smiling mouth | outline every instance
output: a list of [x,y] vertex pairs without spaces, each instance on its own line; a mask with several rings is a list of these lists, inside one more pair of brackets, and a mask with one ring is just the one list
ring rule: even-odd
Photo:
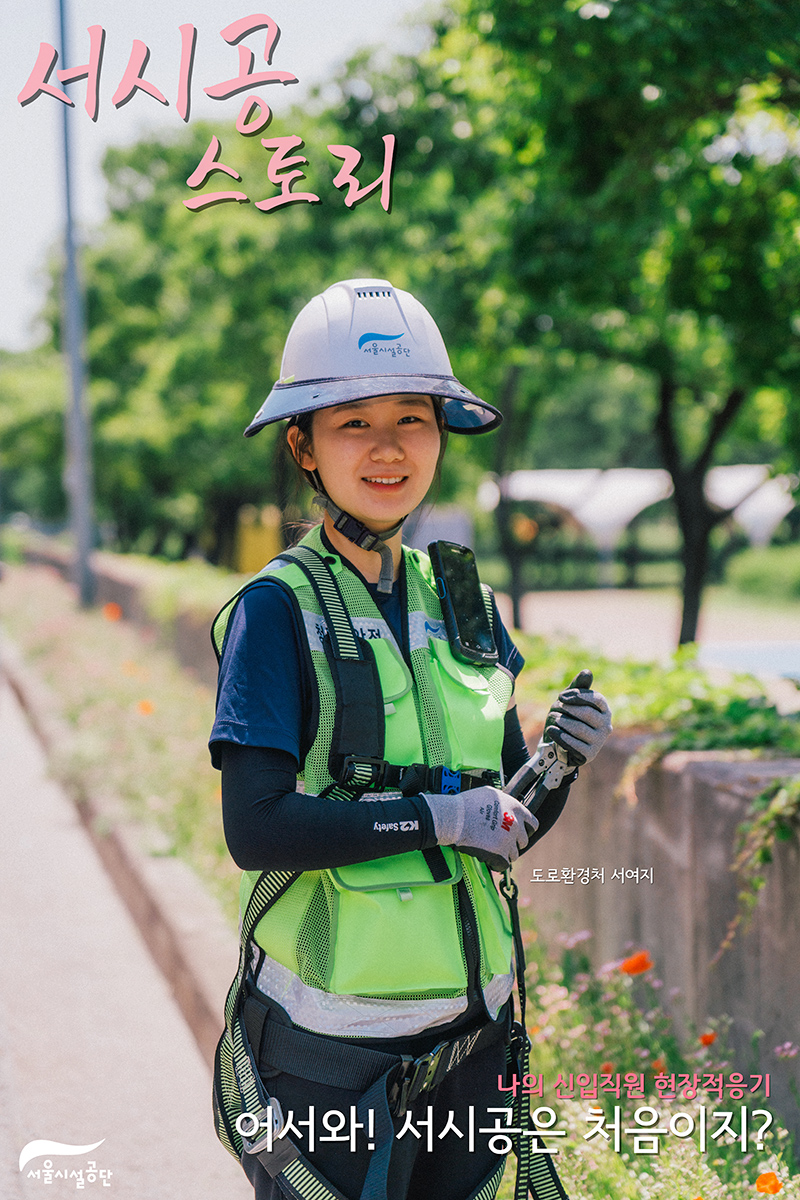
[[398,476],[396,477],[364,477],[364,481],[371,484],[375,484],[385,486],[389,486],[398,484],[404,482],[407,477],[405,476]]

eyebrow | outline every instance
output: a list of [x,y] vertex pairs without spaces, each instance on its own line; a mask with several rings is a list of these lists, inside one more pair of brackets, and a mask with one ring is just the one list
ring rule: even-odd
[[[367,404],[374,400],[379,401],[383,399],[382,397],[371,397],[359,400],[347,401],[333,407],[338,411],[343,410],[361,410]],[[425,401],[430,399],[429,395],[425,394],[418,395],[410,395],[396,402],[404,406],[425,406]]]

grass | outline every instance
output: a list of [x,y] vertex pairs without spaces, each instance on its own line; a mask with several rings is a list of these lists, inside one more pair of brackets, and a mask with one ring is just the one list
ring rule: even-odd
[[[529,920],[524,920],[532,1043],[531,1074],[544,1076],[544,1096],[531,1102],[554,1109],[567,1136],[558,1140],[557,1169],[571,1197],[613,1197],[622,1200],[741,1200],[755,1194],[758,1177],[774,1173],[786,1197],[800,1197],[800,1177],[795,1172],[790,1135],[774,1119],[761,1151],[751,1144],[745,1152],[726,1132],[716,1139],[711,1138],[722,1122],[713,1118],[714,1111],[768,1109],[761,1091],[740,1100],[697,1091],[696,1097],[661,1098],[655,1086],[655,1073],[673,1075],[731,1074],[725,1043],[726,1021],[711,1022],[682,1046],[660,1004],[661,985],[650,957],[642,952],[592,973],[585,950],[592,935],[588,930],[564,937],[547,953]],[[579,1099],[578,1076],[628,1074],[644,1076],[644,1099],[609,1094],[598,1099]],[[692,1118],[696,1130],[683,1140],[671,1132],[660,1137],[658,1154],[636,1153],[630,1129],[635,1129],[635,1111],[644,1106],[659,1113],[658,1127],[686,1131]],[[613,1121],[615,1106],[622,1110],[620,1154],[600,1136],[586,1140],[594,1124],[587,1110],[601,1106],[607,1122]],[[707,1108],[709,1150],[701,1156],[698,1146],[699,1108]],[[516,1162],[510,1157],[498,1200],[512,1200]],[[568,1082],[561,1092],[575,1092],[575,1099],[559,1099],[555,1094],[559,1075]],[[764,1117],[751,1119],[750,1129],[761,1127]]]
[[194,680],[155,639],[125,621],[108,619],[101,610],[79,610],[71,590],[52,568],[10,566],[0,584],[0,609],[5,633],[15,642],[36,678],[46,687],[51,715],[63,720],[66,732],[52,763],[53,772],[69,787],[80,787],[111,810],[120,809],[150,828],[152,853],[176,854],[188,860],[235,920],[238,903],[238,873],[227,853],[222,833],[219,776],[210,766],[206,742],[213,718],[214,692]]
[[747,549],[736,555],[728,564],[727,577],[733,587],[746,594],[758,597],[778,597],[784,601],[796,601],[800,596],[800,545],[795,544]]

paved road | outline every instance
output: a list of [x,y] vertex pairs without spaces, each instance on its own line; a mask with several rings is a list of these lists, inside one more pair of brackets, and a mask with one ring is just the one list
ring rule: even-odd
[[[583,591],[527,593],[522,600],[522,627],[528,633],[576,636],[589,647],[596,647],[611,657],[650,660],[667,658],[676,647],[680,623],[680,599],[668,592],[633,589],[595,589]],[[699,630],[699,644],[727,642],[772,641],[800,641],[800,604],[795,615],[789,610],[772,610],[753,602],[731,602],[712,593],[704,603]],[[504,617],[510,617],[510,601],[505,597],[498,597]]]
[[146,1200],[252,1200],[252,1191],[238,1166],[216,1141],[210,1117],[210,1075],[167,987],[101,865],[66,795],[48,778],[42,754],[7,684],[0,680],[0,745],[2,752],[0,867],[0,1196],[9,1200],[56,1200],[76,1193],[76,1180],[27,1177],[46,1160],[40,1157],[18,1172],[19,1153],[30,1140],[44,1138],[80,1146],[106,1140],[91,1155],[49,1158],[54,1170],[84,1166],[90,1160],[112,1173],[107,1189],[98,1180],[78,1194]]

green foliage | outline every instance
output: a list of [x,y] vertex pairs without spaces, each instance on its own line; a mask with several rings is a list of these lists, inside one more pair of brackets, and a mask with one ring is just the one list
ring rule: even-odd
[[759,894],[767,882],[765,867],[771,862],[778,842],[785,842],[797,837],[800,827],[800,776],[789,779],[776,780],[753,800],[748,818],[740,825],[737,835],[736,856],[731,868],[738,876],[737,910],[713,961],[717,961],[730,946],[739,928],[746,929],[758,903]]
[[58,355],[47,349],[14,355],[0,351],[0,515],[7,518],[10,513],[22,511],[44,521],[58,520],[63,514],[64,496],[60,472],[53,467],[59,463],[63,451],[65,384],[62,364]]
[[727,582],[743,593],[764,597],[795,600],[800,597],[800,545],[795,545],[780,546],[748,549],[736,555],[727,565]]
[[[588,653],[576,643],[560,645],[521,636],[517,639],[527,664],[518,681],[516,690],[523,726],[541,726],[554,696],[591,660],[596,685],[610,701],[616,730],[647,730],[647,736],[628,759],[616,792],[631,805],[637,804],[636,784],[648,769],[673,750],[717,750],[739,752],[779,752],[791,757],[800,757],[800,714],[782,715],[766,697],[756,679],[740,675],[727,684],[714,683],[694,663],[694,646],[681,647],[667,668],[658,664],[608,660]],[[762,878],[745,870],[740,898],[743,912],[764,882]],[[800,788],[790,793],[800,807]],[[728,937],[742,919],[738,916]],[[746,862],[762,862],[756,857]]]
[[715,683],[694,663],[695,647],[682,647],[673,657],[670,665],[612,660],[587,651],[577,643],[554,643],[538,638],[514,634],[527,663],[517,685],[518,703],[543,718],[555,695],[590,659],[596,684],[612,704],[615,728],[645,728],[658,734],[660,754],[670,749],[724,749],[767,746],[800,756],[800,715],[783,715],[767,700],[757,679],[741,675],[728,683]]

